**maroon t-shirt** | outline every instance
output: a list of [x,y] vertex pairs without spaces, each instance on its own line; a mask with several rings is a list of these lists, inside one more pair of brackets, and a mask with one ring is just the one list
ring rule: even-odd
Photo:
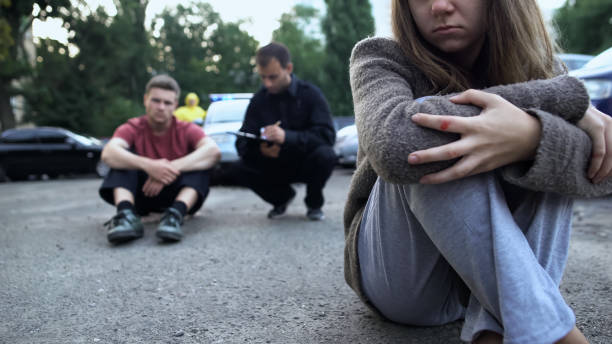
[[194,151],[198,142],[206,136],[203,129],[195,124],[190,122],[178,121],[173,115],[170,128],[161,136],[154,135],[147,121],[146,116],[135,117],[130,119],[115,130],[113,137],[117,137],[121,138],[127,142],[130,148],[135,154],[153,159],[160,159],[164,158],[170,160],[180,158]]

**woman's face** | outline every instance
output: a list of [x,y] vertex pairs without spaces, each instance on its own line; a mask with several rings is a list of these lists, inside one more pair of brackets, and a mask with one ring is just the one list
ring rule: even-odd
[[480,52],[485,38],[486,22],[486,0],[408,0],[410,9],[418,30],[425,40],[443,52],[455,57],[460,64],[468,64],[469,68]]

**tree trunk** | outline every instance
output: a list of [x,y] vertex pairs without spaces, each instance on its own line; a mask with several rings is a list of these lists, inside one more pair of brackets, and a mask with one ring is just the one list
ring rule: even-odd
[[15,117],[11,104],[10,99],[11,97],[3,82],[0,86],[0,130],[4,130],[14,128],[16,124]]

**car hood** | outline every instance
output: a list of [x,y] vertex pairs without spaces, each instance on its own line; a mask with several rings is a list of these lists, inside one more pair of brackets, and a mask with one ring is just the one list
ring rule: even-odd
[[242,122],[226,122],[228,123],[207,124],[204,129],[204,130],[207,135],[211,135],[223,133],[230,131],[235,132],[239,130],[242,125]]
[[569,75],[572,76],[579,78],[586,78],[597,75],[612,72],[612,65],[606,65],[608,66],[604,66],[592,68],[582,68],[574,70],[569,72]]

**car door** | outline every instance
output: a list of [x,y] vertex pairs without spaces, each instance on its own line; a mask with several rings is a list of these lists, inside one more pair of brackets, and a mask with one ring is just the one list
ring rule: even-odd
[[39,131],[39,136],[41,156],[40,155],[41,162],[44,166],[41,172],[53,177],[62,174],[70,173],[74,168],[72,160],[74,145],[73,141],[68,139],[69,138],[66,133],[61,130],[48,128]]
[[82,173],[94,171],[95,164],[99,158],[100,149],[89,139],[80,135],[70,132],[65,140],[71,145],[71,150],[67,152],[67,157],[69,161],[70,169],[71,173]]
[[10,178],[15,180],[24,179],[33,174],[38,174],[40,167],[40,145],[37,134],[35,129],[20,129],[7,131],[3,133],[1,141],[2,146],[0,160],[6,175]]

